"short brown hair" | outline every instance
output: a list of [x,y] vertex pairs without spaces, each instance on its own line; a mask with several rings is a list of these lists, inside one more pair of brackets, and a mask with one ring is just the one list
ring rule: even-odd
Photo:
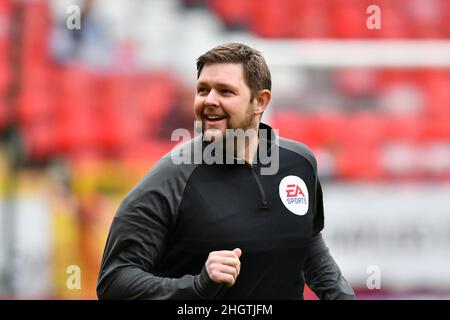
[[198,79],[204,66],[209,63],[242,63],[244,72],[244,79],[251,92],[251,99],[253,99],[259,91],[264,89],[271,90],[271,74],[264,58],[259,51],[241,43],[226,43],[221,45],[217,46],[203,54],[197,59],[197,79]]

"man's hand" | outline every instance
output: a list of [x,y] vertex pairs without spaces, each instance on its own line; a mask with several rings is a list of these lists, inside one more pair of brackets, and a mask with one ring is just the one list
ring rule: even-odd
[[237,248],[231,251],[230,250],[214,251],[210,253],[207,260],[205,264],[206,269],[211,280],[218,283],[223,283],[230,287],[234,285],[235,281],[240,272],[240,263],[241,249]]

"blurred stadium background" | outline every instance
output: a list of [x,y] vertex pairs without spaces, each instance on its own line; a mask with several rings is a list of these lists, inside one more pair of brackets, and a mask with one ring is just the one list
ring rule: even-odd
[[[450,299],[450,0],[85,0],[0,0],[0,299],[96,299],[95,288],[99,265],[110,222],[120,201],[129,190],[175,142],[170,142],[170,134],[175,127],[193,129],[192,105],[195,79],[195,58],[206,50],[222,42],[240,41],[261,49],[272,69],[274,98],[264,120],[280,130],[281,135],[306,143],[316,153],[324,190],[326,217],[325,237],[335,257],[360,299]],[[381,10],[381,29],[370,30],[366,25],[369,5],[377,5]],[[71,264],[81,268],[81,289],[70,290],[66,285]],[[69,30],[70,4],[82,7],[81,29]],[[381,287],[371,288],[372,277],[378,275]],[[307,299],[315,296],[307,289]]]

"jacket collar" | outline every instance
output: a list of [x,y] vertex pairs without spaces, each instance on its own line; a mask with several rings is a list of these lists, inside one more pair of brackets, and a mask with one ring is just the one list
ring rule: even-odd
[[[252,163],[253,166],[261,164],[261,157],[270,157],[275,144],[276,138],[275,131],[270,126],[266,124],[261,122],[258,128],[258,145],[257,150],[254,156],[254,159]],[[223,156],[224,163],[242,163],[243,159],[241,159],[232,154],[228,153],[224,148],[219,151],[225,151],[225,155],[224,153]],[[204,149],[213,142],[206,140],[202,142],[202,149]],[[215,157],[216,153],[219,149],[212,149],[211,156]],[[203,141],[203,134],[202,139]]]

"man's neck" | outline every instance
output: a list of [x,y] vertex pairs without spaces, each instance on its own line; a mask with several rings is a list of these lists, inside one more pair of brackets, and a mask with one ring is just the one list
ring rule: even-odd
[[245,142],[243,146],[241,148],[238,144],[235,150],[235,156],[239,159],[243,159],[246,163],[251,164],[253,163],[255,156],[256,153],[258,149],[258,145],[259,141],[258,134],[259,132],[257,127],[254,135],[246,136]]

